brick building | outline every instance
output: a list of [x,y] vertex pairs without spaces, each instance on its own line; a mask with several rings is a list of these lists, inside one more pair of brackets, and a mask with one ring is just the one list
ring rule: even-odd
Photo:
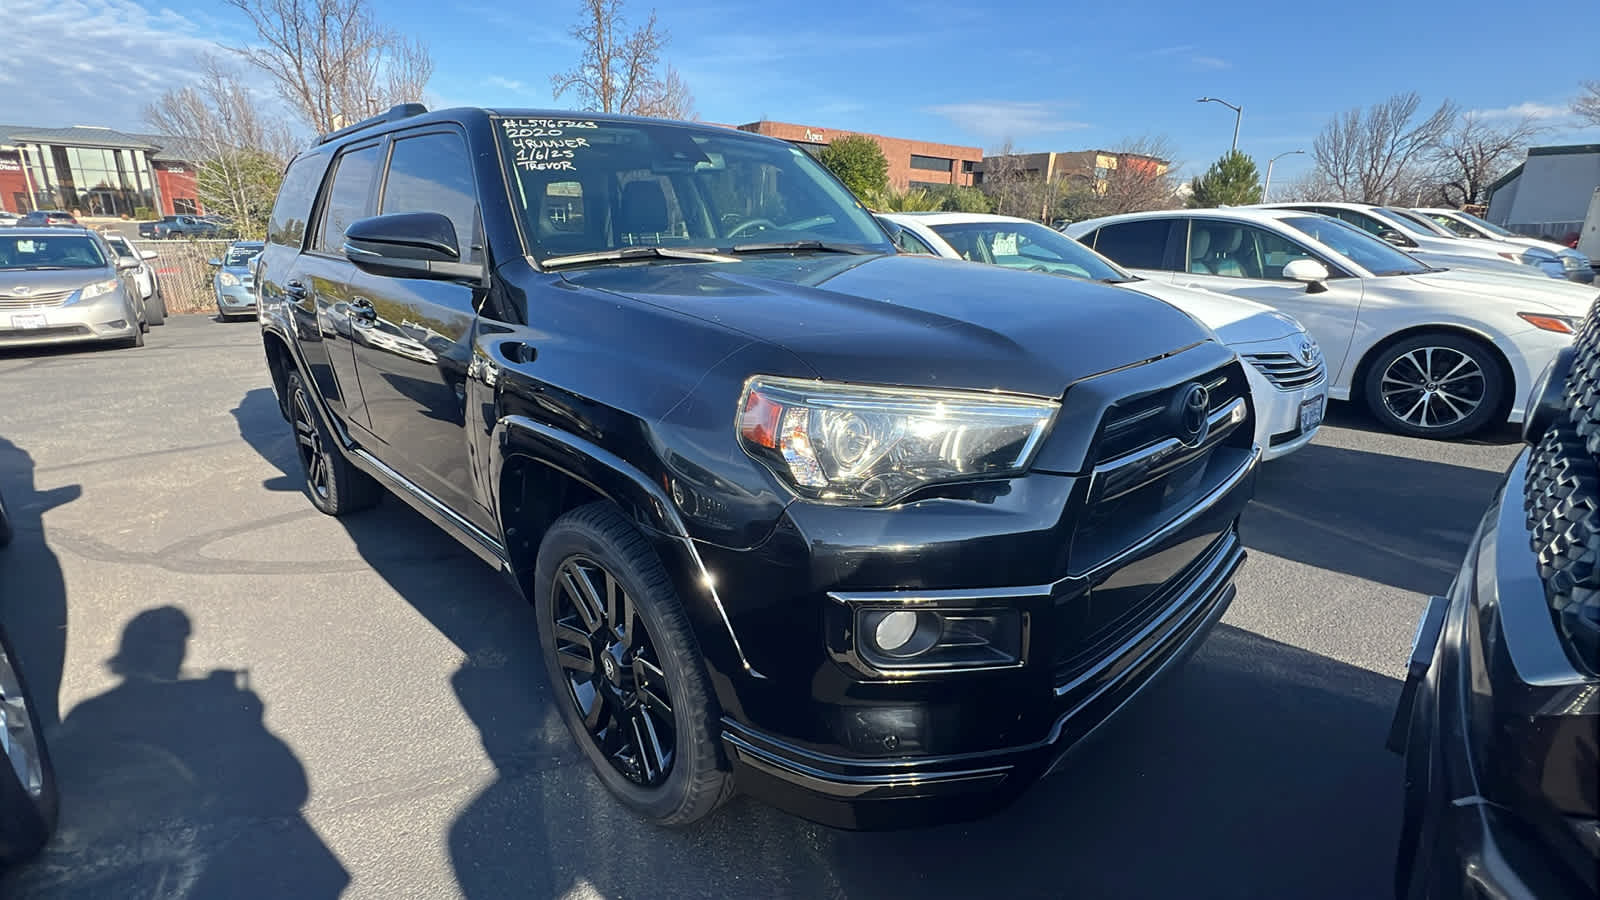
[[134,217],[137,210],[149,210],[154,214],[204,213],[196,185],[195,171],[178,139],[156,135],[123,133],[105,127],[75,126],[64,128],[0,125],[0,209],[20,213],[35,209],[63,209],[87,216]]
[[1063,178],[1102,189],[1113,172],[1123,167],[1153,176],[1164,174],[1170,166],[1169,161],[1146,155],[1100,150],[1014,154],[1006,157],[990,157],[974,166],[975,184],[982,184],[986,165],[992,167],[1001,160],[1013,161],[1025,175],[1051,181]]
[[857,134],[872,139],[880,146],[888,162],[888,176],[891,185],[899,191],[912,187],[928,188],[949,185],[973,185],[973,172],[984,157],[981,148],[902,139],[867,133],[838,130],[763,120],[733,127],[741,130],[786,140],[813,154],[834,140]]

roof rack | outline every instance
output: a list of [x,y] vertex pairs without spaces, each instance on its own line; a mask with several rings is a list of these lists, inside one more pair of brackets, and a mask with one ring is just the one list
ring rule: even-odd
[[429,111],[422,103],[405,103],[393,106],[386,112],[325,134],[318,138],[315,144],[320,145],[380,124],[391,122],[423,114]]

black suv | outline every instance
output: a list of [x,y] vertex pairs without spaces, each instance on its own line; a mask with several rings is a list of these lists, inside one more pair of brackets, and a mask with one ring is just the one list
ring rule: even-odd
[[1575,340],[1546,371],[1530,400],[1524,435],[1531,448],[1519,456],[1469,547],[1465,563],[1446,597],[1432,598],[1417,629],[1406,683],[1390,734],[1390,747],[1406,755],[1406,793],[1395,893],[1401,898],[1535,897],[1547,900],[1600,897],[1600,307],[1598,300]]
[[1232,576],[1244,557],[1235,524],[1253,486],[1252,410],[1238,360],[1175,308],[1115,288],[896,253],[887,234],[843,186],[796,146],[732,129],[592,114],[405,108],[327,136],[288,166],[256,275],[266,354],[283,413],[293,425],[312,503],[339,516],[394,492],[503,572],[535,605],[546,662],[568,726],[608,787],[629,806],[662,824],[697,821],[738,788],[818,821],[858,829],[976,816],[1008,801],[1156,675],[1198,644],[1233,596]]

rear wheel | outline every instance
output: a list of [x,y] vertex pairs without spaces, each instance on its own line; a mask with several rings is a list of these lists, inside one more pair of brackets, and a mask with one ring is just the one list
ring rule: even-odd
[[0,867],[22,862],[37,853],[48,840],[56,826],[58,802],[53,768],[43,741],[42,730],[15,655],[4,631],[0,629]]
[[1505,376],[1493,352],[1483,343],[1463,336],[1443,333],[1420,335],[1397,342],[1381,351],[1367,369],[1365,392],[1370,410],[1389,430],[1418,437],[1439,438],[1461,437],[1487,426],[1498,415],[1507,389]]
[[732,794],[733,780],[717,744],[720,718],[692,629],[661,562],[642,536],[615,506],[601,501],[569,512],[552,525],[541,543],[535,571],[535,605],[545,663],[563,719],[605,786],[626,805],[660,825],[684,825],[704,819]]
[[146,321],[149,326],[159,326],[164,324],[165,318],[164,304],[153,295],[143,301]]
[[305,487],[313,505],[319,510],[331,516],[341,516],[372,507],[381,499],[382,488],[372,477],[351,465],[336,440],[323,425],[313,406],[313,401],[299,373],[291,372],[287,379],[290,419],[294,432],[297,453],[304,476]]

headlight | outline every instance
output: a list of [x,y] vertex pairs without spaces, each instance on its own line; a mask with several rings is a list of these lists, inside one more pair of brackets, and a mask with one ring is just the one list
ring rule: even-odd
[[1014,474],[1025,470],[1059,408],[1056,401],[974,392],[886,388],[756,376],[747,382],[740,406],[738,429],[743,446],[803,495],[825,501],[876,505],[891,502],[922,486],[935,483]]
[[1555,254],[1531,248],[1521,254],[1520,261],[1531,266],[1539,266],[1559,261]]
[[240,282],[239,278],[232,273],[222,272],[220,275],[220,283],[224,286],[238,286]]
[[1575,334],[1582,322],[1581,316],[1565,316],[1523,312],[1516,315],[1522,319],[1542,330],[1565,334]]
[[119,285],[118,279],[109,279],[104,281],[93,283],[82,288],[79,294],[79,300],[88,300],[113,292]]

